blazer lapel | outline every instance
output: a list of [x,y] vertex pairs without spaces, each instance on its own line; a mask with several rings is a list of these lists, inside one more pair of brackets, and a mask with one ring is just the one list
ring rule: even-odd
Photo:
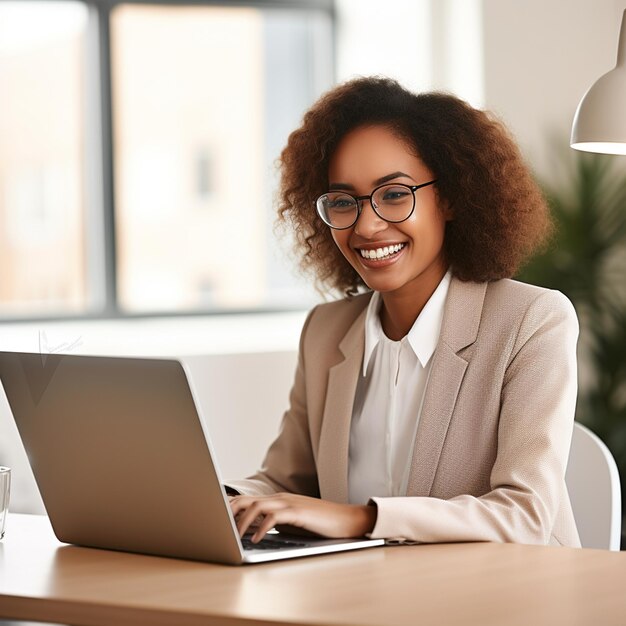
[[439,341],[433,357],[433,361],[429,379],[426,389],[414,447],[407,489],[407,496],[429,496],[448,428],[468,363],[458,352],[475,342],[477,336],[487,283],[463,282],[453,277],[446,302]]
[[330,368],[320,436],[318,462],[318,477],[321,499],[344,503],[348,503],[348,458],[351,420],[356,389],[364,351],[364,331],[367,306],[354,322],[339,345],[345,359],[334,366]]

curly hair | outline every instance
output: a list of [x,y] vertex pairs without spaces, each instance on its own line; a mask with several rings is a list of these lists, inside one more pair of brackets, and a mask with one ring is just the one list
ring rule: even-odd
[[447,223],[444,238],[444,254],[452,272],[459,280],[481,282],[513,276],[521,264],[546,241],[553,228],[548,207],[515,142],[502,123],[489,113],[476,109],[453,95],[437,92],[413,94],[394,80],[380,77],[367,77],[352,80],[334,88],[321,97],[305,115],[301,127],[291,133],[279,160],[281,182],[278,199],[278,224],[293,226],[296,237],[296,249],[301,255],[301,269],[314,273],[319,284],[343,291],[348,296],[357,293],[365,284],[334,243],[330,230],[317,215],[314,201],[327,190],[329,161],[342,138],[357,127],[385,125],[408,144],[434,174],[440,198],[449,204],[454,218]]

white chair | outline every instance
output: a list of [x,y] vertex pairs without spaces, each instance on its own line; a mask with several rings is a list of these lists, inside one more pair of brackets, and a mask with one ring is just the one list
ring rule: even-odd
[[621,531],[621,489],[617,466],[611,453],[603,441],[588,428],[575,422],[569,459],[565,478],[581,542],[583,548],[598,548],[618,551],[620,547]]

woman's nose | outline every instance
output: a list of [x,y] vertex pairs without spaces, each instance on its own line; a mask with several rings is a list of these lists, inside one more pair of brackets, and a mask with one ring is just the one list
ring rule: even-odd
[[371,199],[361,200],[361,212],[354,227],[354,232],[364,238],[370,238],[375,234],[387,228],[387,222],[380,217],[374,210],[371,203]]

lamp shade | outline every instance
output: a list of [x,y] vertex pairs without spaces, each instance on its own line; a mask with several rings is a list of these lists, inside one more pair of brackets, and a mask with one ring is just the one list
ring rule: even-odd
[[581,100],[574,117],[570,146],[578,150],[611,154],[626,154],[626,9],[622,18],[616,67],[602,76],[590,87]]

